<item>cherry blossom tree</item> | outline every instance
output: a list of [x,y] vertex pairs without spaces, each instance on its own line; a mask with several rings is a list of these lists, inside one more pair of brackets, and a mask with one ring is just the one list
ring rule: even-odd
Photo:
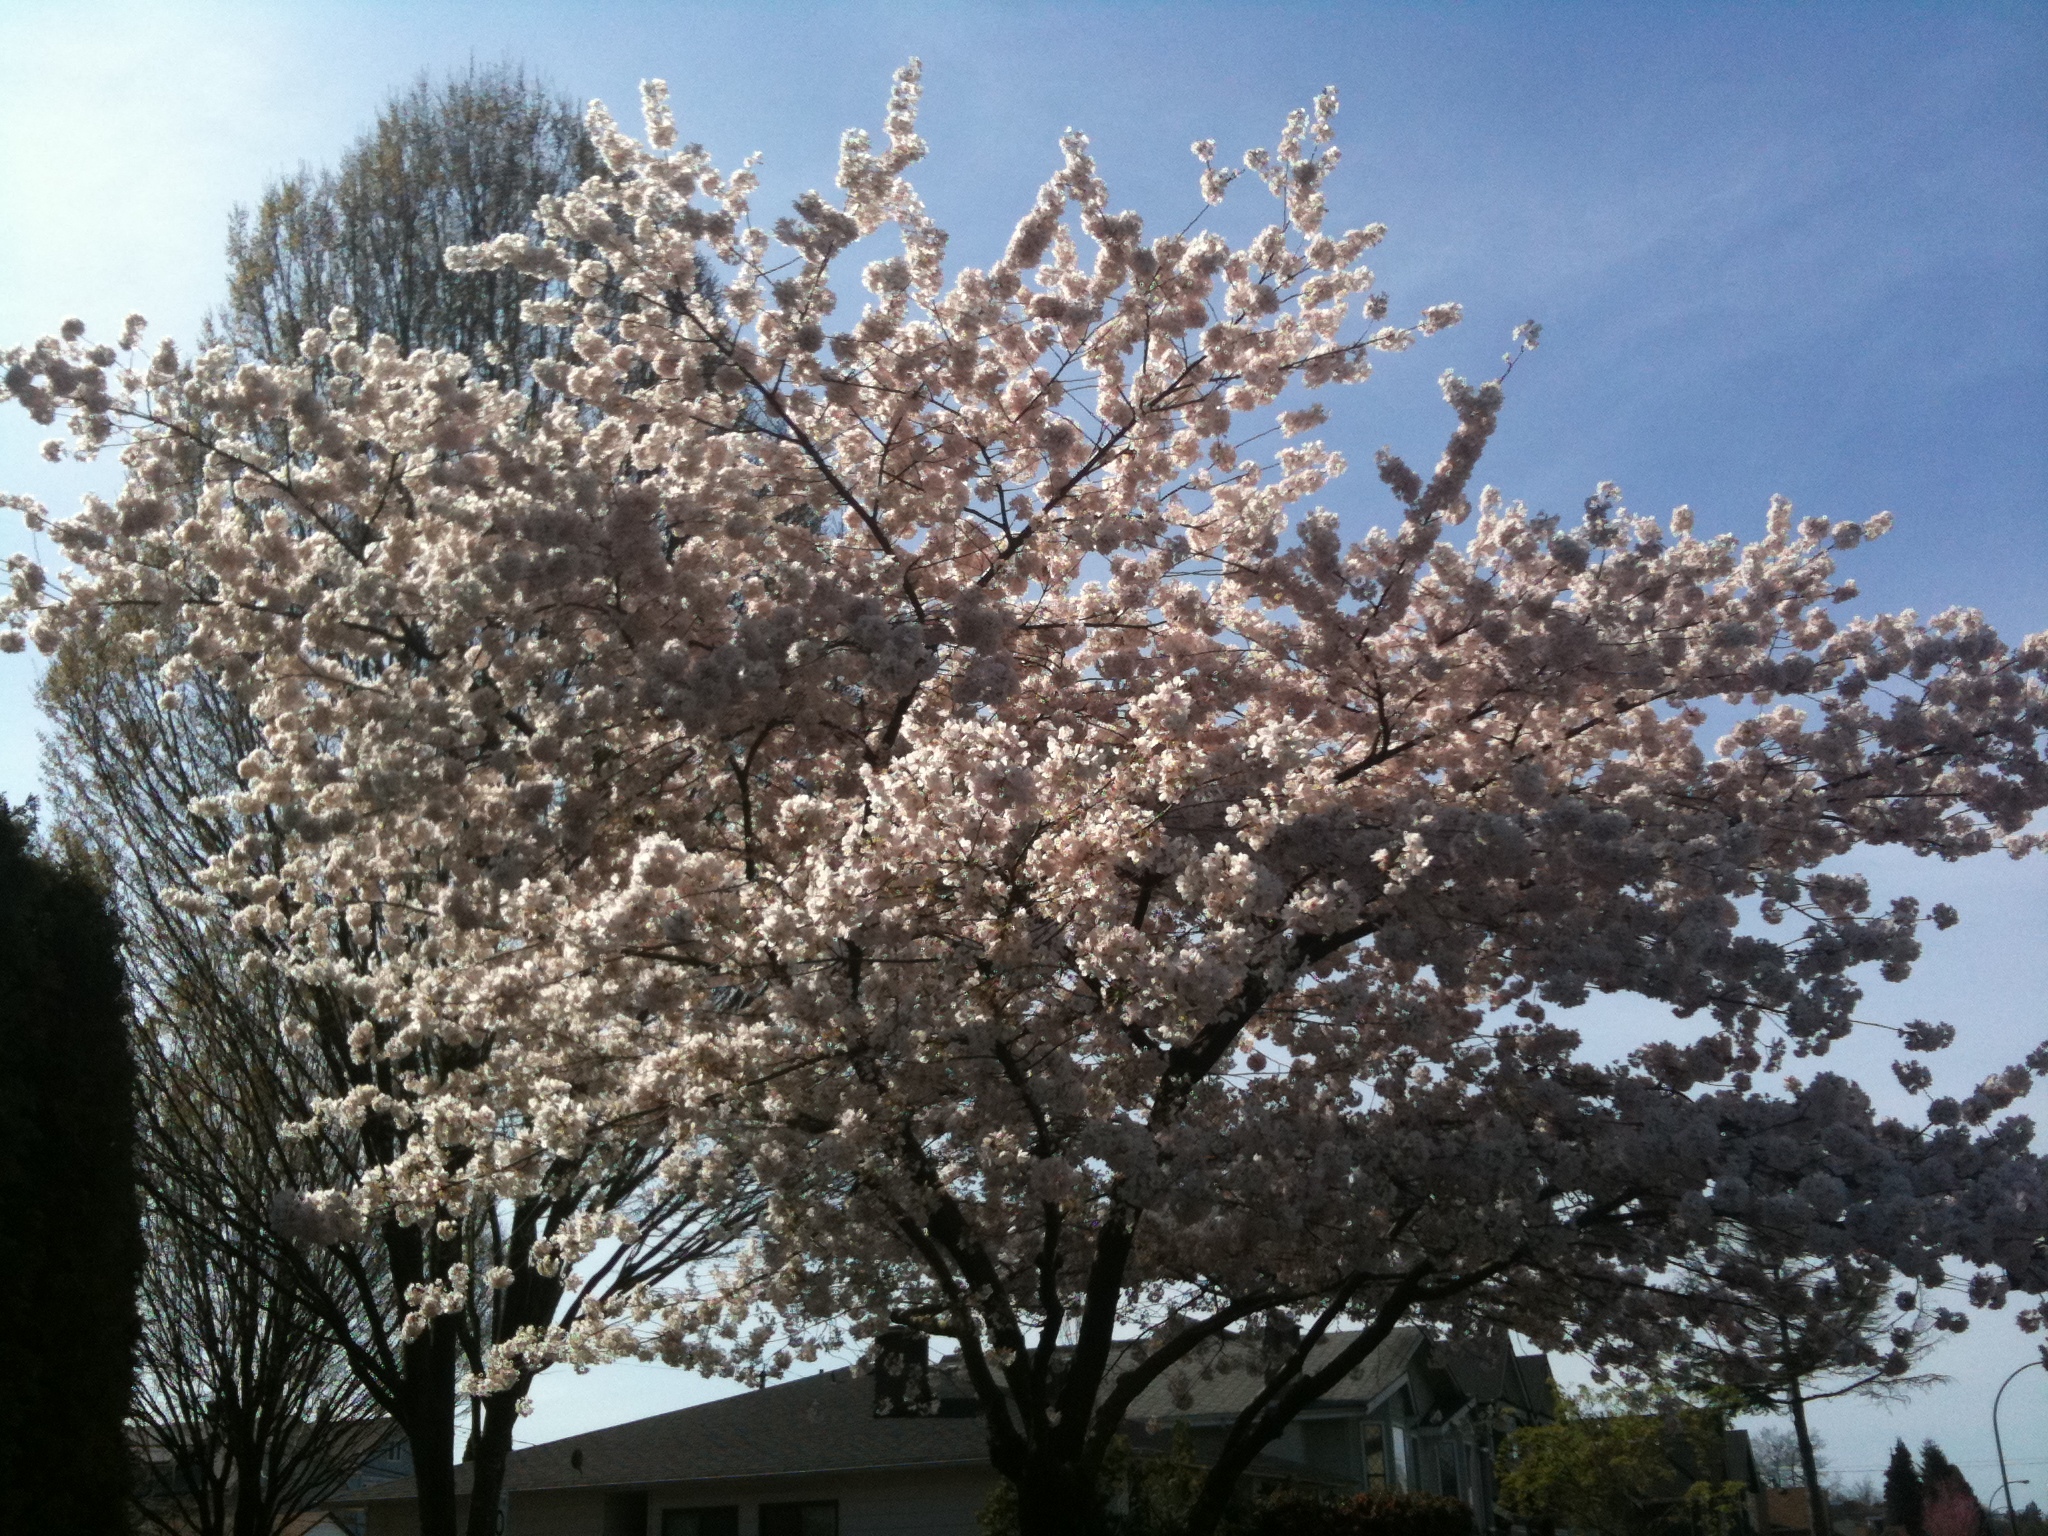
[[[808,192],[771,228],[753,222],[754,164],[721,172],[647,91],[648,145],[592,114],[603,174],[539,210],[543,230],[448,253],[456,270],[506,269],[568,287],[528,320],[574,328],[575,360],[533,366],[557,405],[536,414],[452,356],[359,339],[342,313],[286,368],[91,344],[77,324],[6,357],[5,391],[83,454],[119,448],[125,489],[63,521],[29,506],[71,569],[15,566],[16,645],[125,625],[189,635],[168,671],[232,689],[264,732],[228,808],[284,828],[280,857],[229,847],[194,877],[299,983],[344,989],[365,1059],[455,1062],[320,1106],[322,1119],[406,1118],[404,1151],[333,1201],[345,1219],[433,1224],[529,1188],[541,1164],[661,1128],[692,1182],[745,1174],[769,1196],[758,1241],[685,1301],[633,1295],[502,1347],[503,1370],[631,1352],[777,1368],[822,1346],[905,1326],[956,1342],[1026,1536],[1088,1528],[1125,1419],[1260,1340],[1261,1385],[1228,1434],[1189,1518],[1206,1534],[1257,1451],[1404,1320],[1501,1325],[1620,1364],[1671,1345],[1701,1302],[1678,1265],[1738,1240],[1751,1261],[1866,1254],[1930,1285],[1959,1261],[1985,1303],[2048,1285],[2036,1240],[2048,1201],[2018,1100],[2048,1049],[1906,1125],[1834,1073],[1763,1087],[1784,1056],[1819,1056],[1858,1025],[1860,967],[1902,977],[1944,909],[1880,901],[1838,859],[1877,844],[1944,858],[2033,848],[2026,823],[2048,799],[2048,637],[2006,644],[1974,613],[1856,617],[1835,561],[1885,525],[1802,519],[1778,500],[1755,544],[1633,514],[1604,486],[1570,527],[1472,482],[1505,388],[1445,376],[1448,443],[1427,473],[1380,454],[1393,520],[1349,542],[1318,498],[1344,470],[1313,397],[1460,318],[1444,304],[1399,327],[1364,260],[1383,231],[1328,227],[1334,94],[1231,172],[1196,144],[1206,205],[1246,182],[1271,194],[1271,220],[1238,244],[1198,224],[1154,238],[1110,197],[1080,134],[993,263],[956,269],[905,173],[920,156],[915,67],[897,77],[884,144],[847,134],[834,197]],[[1615,1063],[1590,1060],[1560,1011],[1599,991],[1640,995],[1689,1025]],[[573,1264],[601,1234],[570,1229],[546,1258]],[[837,287],[856,265],[868,300],[846,319]],[[206,487],[189,513],[167,491],[192,474]]]

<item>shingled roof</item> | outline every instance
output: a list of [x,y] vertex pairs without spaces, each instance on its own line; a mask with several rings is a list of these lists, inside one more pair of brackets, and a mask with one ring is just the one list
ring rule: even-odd
[[[1170,1371],[1147,1387],[1134,1402],[1130,1417],[1140,1421],[1238,1414],[1263,1387],[1256,1341],[1235,1336],[1216,1347],[1197,1353],[1186,1366]],[[1426,1336],[1419,1328],[1399,1328],[1319,1401],[1325,1404],[1370,1402],[1405,1376],[1410,1362]],[[1357,1334],[1328,1334],[1310,1351],[1309,1370],[1319,1368]]]
[[[840,1369],[517,1451],[508,1458],[507,1485],[511,1492],[610,1488],[838,1473],[988,1466],[987,1428],[963,1381],[942,1360],[931,1368],[941,1412],[929,1417],[876,1418],[873,1378]],[[1416,1368],[1445,1372],[1463,1398],[1519,1400],[1529,1392],[1531,1368],[1548,1384],[1547,1365],[1540,1356],[1517,1362],[1503,1350],[1435,1348],[1422,1328],[1400,1328],[1320,1400],[1325,1405],[1365,1406],[1374,1402]],[[1146,1388],[1131,1407],[1133,1442],[1143,1450],[1164,1449],[1160,1426],[1172,1420],[1236,1415],[1263,1386],[1254,1339],[1238,1335]],[[417,1489],[409,1477],[337,1498],[339,1507],[412,1499]],[[1326,1336],[1311,1354],[1311,1369],[1357,1336]],[[470,1467],[457,1468],[457,1494],[469,1489]]]
[[[875,1418],[873,1380],[838,1370],[515,1451],[507,1460],[507,1482],[511,1492],[600,1488],[842,1472],[988,1465],[987,1427],[979,1417],[961,1413],[915,1418]],[[413,1479],[406,1478],[348,1495],[338,1506],[408,1500],[418,1494]],[[465,1465],[457,1470],[457,1494],[468,1493],[471,1469]]]
[[[1317,1401],[1316,1407],[1368,1408],[1416,1372],[1439,1384],[1432,1392],[1440,1401],[1505,1402],[1540,1415],[1549,1409],[1550,1372],[1544,1355],[1515,1357],[1504,1340],[1451,1342],[1435,1339],[1421,1327],[1400,1327]],[[1193,1357],[1188,1364],[1147,1387],[1134,1403],[1130,1416],[1133,1420],[1235,1416],[1263,1386],[1258,1341],[1240,1333]],[[1329,1333],[1309,1353],[1309,1370],[1316,1371],[1359,1336],[1354,1332]]]

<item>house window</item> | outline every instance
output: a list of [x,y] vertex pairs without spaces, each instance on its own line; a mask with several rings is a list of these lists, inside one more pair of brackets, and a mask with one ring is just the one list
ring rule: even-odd
[[1359,1424],[1363,1466],[1363,1482],[1367,1488],[1385,1488],[1389,1482],[1389,1468],[1385,1442],[1386,1436],[1385,1427],[1379,1422],[1367,1421]]
[[736,1505],[666,1509],[662,1512],[660,1536],[739,1536],[739,1509]]
[[1460,1493],[1457,1452],[1454,1443],[1443,1441],[1435,1448],[1439,1481],[1439,1491],[1445,1496],[1458,1497]]
[[764,1504],[760,1507],[759,1536],[839,1536],[838,1505],[836,1501],[809,1501],[811,1502]]

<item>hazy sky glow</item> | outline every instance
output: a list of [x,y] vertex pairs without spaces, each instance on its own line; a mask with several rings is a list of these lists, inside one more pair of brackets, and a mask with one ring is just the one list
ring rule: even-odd
[[[830,179],[842,128],[878,125],[891,71],[914,53],[926,61],[922,191],[960,263],[986,264],[1057,159],[1056,137],[1069,123],[1089,133],[1117,203],[1175,228],[1199,208],[1189,141],[1214,136],[1225,159],[1272,139],[1283,115],[1329,82],[1343,94],[1333,222],[1390,226],[1379,269],[1398,319],[1431,302],[1462,300],[1468,320],[1330,403],[1329,437],[1363,465],[1381,442],[1428,461],[1451,421],[1431,382],[1443,367],[1486,377],[1521,319],[1544,322],[1544,348],[1518,368],[1482,478],[1535,505],[1570,512],[1600,479],[1618,481],[1641,512],[1692,504],[1701,530],[1759,534],[1771,492],[1831,518],[1895,511],[1898,529],[1849,560],[1866,608],[1977,606],[2012,635],[2048,627],[2048,6],[1988,5],[1352,4],[519,5],[513,4],[73,5],[11,0],[0,11],[0,346],[30,339],[75,313],[108,338],[131,309],[184,340],[220,295],[226,214],[282,170],[330,161],[415,74],[517,60],[572,97],[605,99],[631,125],[640,77],[669,79],[680,129],[729,163],[764,150],[762,213]],[[1936,1068],[1951,1087],[2019,1057],[2048,1030],[2048,860],[1930,868],[1890,856],[1862,861],[1880,891],[1953,902],[1965,917],[1902,987],[1871,982],[1870,1017],[1952,1019],[1963,1039]],[[1935,1358],[1954,1381],[1897,1410],[1828,1406],[1815,1416],[1838,1469],[1876,1472],[1893,1437],[1938,1437],[1988,1502],[1997,1483],[1988,1417],[1993,1389],[2034,1347],[1994,1314]],[[541,1439],[694,1401],[708,1385],[655,1367],[545,1378],[528,1435]],[[0,485],[64,508],[110,473],[40,463],[38,430],[11,406],[0,418]],[[2035,1371],[2005,1394],[2005,1443],[2020,1499],[2048,1497],[2048,1373]],[[0,666],[0,793],[33,794],[38,752],[32,662]],[[1659,1021],[1611,1001],[1585,1010],[1588,1041],[1618,1049]],[[1360,530],[1390,506],[1370,474],[1356,474],[1327,497]],[[1837,1053],[1872,1088],[1890,1086],[1881,1036]],[[11,519],[0,548],[26,547]]]

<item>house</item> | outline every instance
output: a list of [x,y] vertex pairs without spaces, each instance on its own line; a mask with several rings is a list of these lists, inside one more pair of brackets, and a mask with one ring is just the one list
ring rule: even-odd
[[[978,1515],[995,1486],[980,1408],[955,1371],[942,1361],[909,1393],[900,1374],[833,1371],[514,1452],[508,1463],[507,1536],[979,1536]],[[1515,1356],[1502,1341],[1452,1346],[1417,1329],[1400,1329],[1284,1432],[1251,1469],[1254,1482],[1310,1484],[1341,1492],[1386,1486],[1452,1494],[1473,1505],[1482,1532],[1503,1528],[1493,1510],[1493,1458],[1500,1435],[1548,1414],[1550,1375],[1544,1356]],[[1220,1445],[1229,1422],[1263,1385],[1256,1339],[1235,1337],[1150,1387],[1133,1408],[1130,1431],[1136,1455],[1164,1455],[1180,1423],[1197,1458]],[[415,1529],[410,1478],[358,1491],[333,1501],[366,1516],[365,1536],[409,1536]],[[1330,1338],[1310,1360],[1326,1359],[1343,1341]],[[457,1493],[467,1493],[467,1469],[460,1469]]]
[[[1292,1422],[1264,1455],[1355,1490],[1389,1487],[1455,1496],[1472,1506],[1480,1533],[1496,1529],[1494,1461],[1500,1441],[1513,1427],[1550,1418],[1552,1378],[1545,1355],[1516,1356],[1503,1340],[1447,1343],[1418,1328],[1397,1329],[1362,1364]],[[1171,1376],[1150,1388],[1133,1407],[1134,1421],[1183,1421],[1190,1428],[1197,1457],[1219,1450],[1232,1420],[1261,1384],[1250,1340],[1236,1340],[1177,1384]],[[1312,1370],[1343,1348],[1350,1335],[1327,1338],[1309,1357]]]
[[[234,1482],[217,1434],[203,1425],[191,1423],[169,1426],[132,1421],[127,1428],[135,1499],[150,1511],[150,1522],[168,1529],[182,1528],[197,1492],[193,1458],[208,1459],[225,1481],[224,1496],[232,1502]],[[409,1444],[392,1419],[382,1416],[330,1422],[320,1432],[327,1464],[351,1466],[340,1488],[322,1504],[346,1503],[348,1496],[382,1482],[411,1476],[412,1466]],[[364,1515],[358,1507],[320,1508],[304,1511],[285,1527],[283,1536],[363,1536]],[[304,1434],[317,1432],[301,1425]]]
[[[1829,1493],[1830,1517],[1833,1536],[1882,1536],[1887,1524],[1886,1510],[1882,1501],[1863,1501],[1843,1498]],[[2023,1514],[2019,1525],[2026,1528]]]
[[[330,1496],[321,1517],[342,1536],[365,1536],[366,1519],[362,1510],[349,1504],[350,1496],[365,1489],[411,1476],[413,1467],[410,1443],[389,1418],[376,1420],[358,1432],[367,1454],[338,1491]],[[305,1536],[328,1536],[326,1531],[315,1526]]]
[[[1811,1530],[1813,1521],[1807,1493],[1803,1486],[1764,1486],[1761,1495],[1768,1525],[1763,1528],[1772,1536],[1803,1536]],[[1843,1498],[1830,1491],[1828,1495],[1829,1536],[1881,1536],[1886,1527],[1886,1512],[1882,1502],[1867,1502]]]
[[1813,1523],[1807,1494],[1803,1487],[1767,1487],[1762,1490],[1767,1531],[1773,1535],[1810,1532]]
[[[1724,1414],[1694,1409],[1706,1421],[1689,1432],[1676,1416],[1662,1415],[1662,1451],[1668,1463],[1668,1477],[1636,1503],[1645,1527],[1699,1536],[1716,1529],[1738,1536],[1771,1536],[1780,1506],[1762,1479],[1747,1431],[1727,1427]],[[1692,1492],[1704,1486],[1732,1496],[1716,1520],[1707,1522],[1690,1501]],[[1807,1529],[1803,1509],[1804,1493],[1798,1494],[1802,1507],[1799,1531]]]
[[[991,1488],[985,1429],[972,1404],[942,1396],[933,1415],[876,1418],[872,1380],[841,1369],[518,1451],[509,1458],[507,1536],[781,1536],[978,1536],[977,1516]],[[400,1536],[415,1531],[410,1478],[353,1494],[367,1518],[367,1536]],[[458,1468],[458,1494],[467,1494],[469,1468]]]
[[[1700,1447],[1685,1435],[1672,1435],[1666,1450],[1678,1475],[1669,1491],[1665,1509],[1674,1527],[1682,1524],[1689,1530],[1697,1529],[1697,1523],[1684,1513],[1684,1489],[1703,1482],[1737,1490],[1737,1503],[1731,1517],[1736,1530],[1748,1536],[1767,1536],[1783,1506],[1773,1502],[1772,1491],[1764,1484],[1747,1431],[1727,1427],[1723,1418],[1719,1432]],[[1798,1530],[1805,1531],[1810,1524],[1803,1509],[1805,1495],[1801,1491]]]

